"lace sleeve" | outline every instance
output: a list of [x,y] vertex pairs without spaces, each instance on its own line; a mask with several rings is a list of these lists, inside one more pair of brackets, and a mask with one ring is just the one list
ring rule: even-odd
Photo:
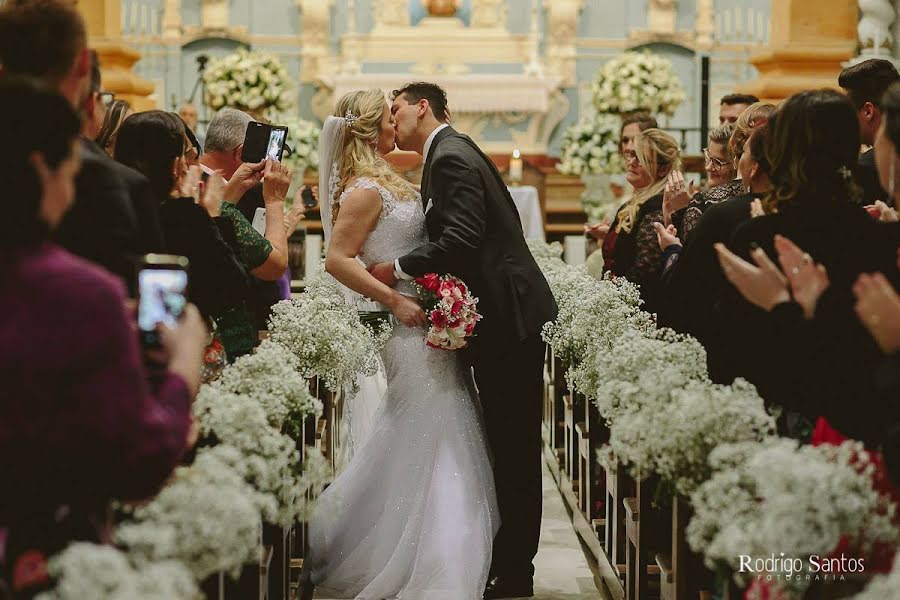
[[257,232],[238,209],[232,203],[224,202],[222,206],[222,216],[227,218],[232,222],[237,242],[235,252],[239,261],[247,271],[251,271],[265,263],[273,248],[271,242]]
[[698,193],[693,196],[683,215],[681,226],[678,230],[680,239],[685,240],[688,234],[694,227],[702,215],[703,211],[703,206],[706,201],[702,193]]
[[390,213],[396,205],[396,200],[392,193],[376,182],[367,178],[360,178],[342,192],[338,200],[338,204],[341,205],[349,194],[358,189],[374,189],[378,191],[382,200],[382,210],[379,219]]
[[663,223],[663,213],[661,209],[647,213],[642,220],[636,233],[636,253],[634,262],[625,274],[626,278],[632,282],[641,283],[657,279],[661,271],[662,265],[662,254],[654,227],[655,222]]

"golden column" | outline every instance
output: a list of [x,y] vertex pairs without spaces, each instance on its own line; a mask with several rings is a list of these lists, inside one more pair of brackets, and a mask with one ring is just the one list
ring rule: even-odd
[[755,54],[750,61],[759,70],[759,78],[741,86],[740,91],[754,94],[763,99],[780,100],[802,90],[827,87],[836,88],[838,75],[842,68],[842,63],[854,56],[857,44],[858,3],[853,0],[772,0],[770,47]]
[[90,47],[96,50],[101,65],[103,84],[103,88],[130,102],[136,111],[141,111],[155,108],[155,103],[148,96],[154,92],[153,84],[134,73],[132,67],[140,58],[140,53],[124,45],[121,34],[121,0],[80,0],[77,4],[86,22]]

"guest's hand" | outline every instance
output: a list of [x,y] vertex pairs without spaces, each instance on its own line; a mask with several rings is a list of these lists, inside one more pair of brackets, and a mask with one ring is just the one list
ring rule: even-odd
[[178,182],[177,195],[182,198],[193,198],[195,202],[199,199],[199,188],[202,172],[199,166],[193,166],[188,168],[186,173]]
[[756,249],[752,251],[751,255],[757,266],[749,263],[731,252],[722,243],[718,243],[714,246],[718,254],[719,262],[727,278],[749,302],[767,311],[771,311],[776,305],[790,301],[790,295],[788,289],[788,282],[784,276],[761,249]]
[[886,204],[884,201],[879,200],[875,202],[875,204],[866,206],[865,208],[872,217],[882,222],[897,222],[900,218],[896,210]]
[[659,245],[661,250],[664,251],[669,247],[673,245],[680,245],[681,241],[677,236],[677,232],[674,226],[670,224],[665,228],[662,223],[654,222],[653,225],[656,232]]
[[200,370],[209,334],[206,324],[195,305],[189,303],[185,308],[184,312],[176,327],[170,328],[162,324],[158,328],[162,350],[171,358],[168,362],[169,370],[181,376],[191,393],[192,398],[199,390]]
[[853,287],[853,292],[857,300],[855,310],[858,316],[883,352],[891,354],[900,350],[900,298],[882,273],[860,275]]
[[418,303],[413,298],[396,293],[390,305],[391,310],[399,322],[409,327],[415,327],[427,325],[427,320],[424,311]]
[[664,222],[666,226],[671,225],[671,215],[680,210],[688,206],[695,191],[693,182],[692,181],[688,190],[682,173],[678,171],[674,171],[667,176],[665,186],[663,202]]
[[225,192],[225,200],[235,204],[251,189],[258,185],[262,179],[264,173],[265,161],[261,161],[257,163],[244,163],[239,166],[228,182]]
[[306,209],[301,201],[299,202],[295,199],[290,210],[285,213],[284,218],[284,225],[287,237],[290,237],[296,230],[299,224],[305,217]]
[[605,239],[610,229],[610,225],[605,223],[598,223],[593,225],[587,224],[584,225],[584,233],[589,236],[602,243]]
[[371,267],[369,269],[370,274],[382,283],[390,287],[394,287],[398,281],[394,275],[394,263],[386,262],[381,263],[377,263]]
[[199,203],[213,219],[221,215],[221,205],[224,198],[225,190],[227,183],[219,174],[214,173],[210,175],[205,183],[201,181],[200,190]]
[[765,216],[766,213],[760,199],[756,197],[751,203],[750,208],[751,218],[753,218]]
[[810,320],[814,315],[817,303],[821,295],[830,284],[825,266],[815,264],[811,256],[803,251],[787,238],[777,234],[774,241],[782,271],[786,275],[789,282],[794,300],[802,307],[805,317]]
[[284,202],[293,177],[292,171],[285,164],[275,161],[267,160],[265,167],[263,179],[263,199],[266,204]]

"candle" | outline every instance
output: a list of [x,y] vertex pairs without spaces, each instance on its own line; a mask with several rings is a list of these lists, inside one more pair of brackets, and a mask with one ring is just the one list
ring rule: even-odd
[[522,180],[523,170],[523,163],[519,149],[515,149],[510,160],[509,175],[510,180],[517,183]]

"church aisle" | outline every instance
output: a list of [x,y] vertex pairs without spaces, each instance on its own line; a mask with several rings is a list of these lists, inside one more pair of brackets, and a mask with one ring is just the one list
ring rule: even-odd
[[590,568],[557,486],[545,462],[542,459],[543,483],[543,513],[540,546],[535,562],[536,571],[534,600],[597,600],[601,598],[595,584],[593,574]]

